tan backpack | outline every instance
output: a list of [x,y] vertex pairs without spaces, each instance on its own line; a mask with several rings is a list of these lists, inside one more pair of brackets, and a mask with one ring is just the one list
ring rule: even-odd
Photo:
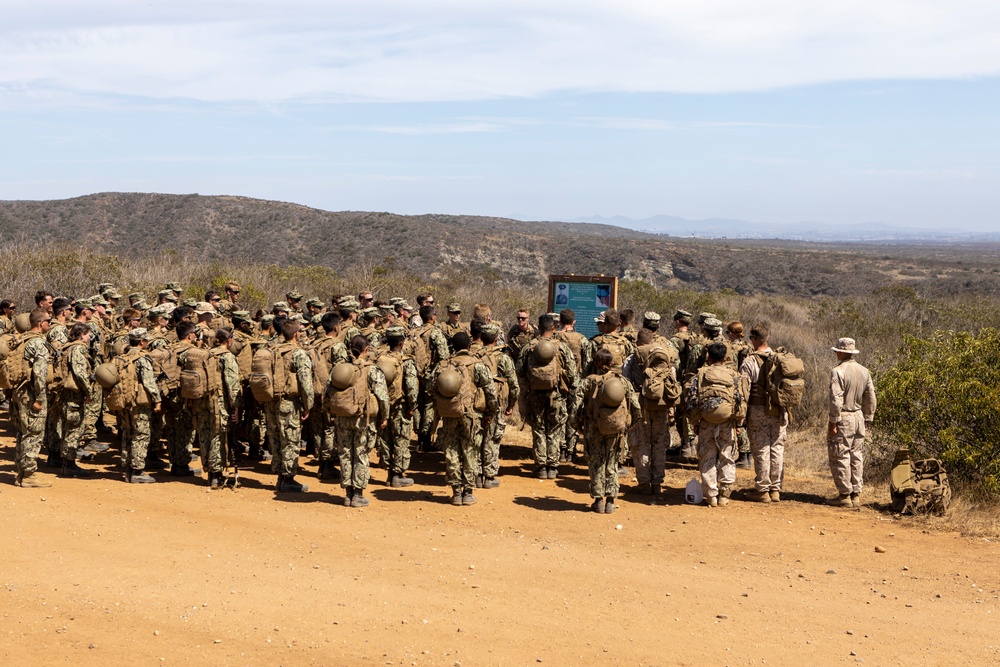
[[637,356],[644,365],[641,389],[642,396],[650,407],[664,408],[675,405],[681,396],[682,387],[676,378],[673,355],[664,347],[659,345],[650,348],[640,349]]
[[701,368],[697,375],[697,391],[690,415],[693,420],[702,420],[712,424],[721,424],[731,420],[741,421],[746,415],[747,403],[744,399],[745,393],[741,385],[743,378],[724,365],[713,364]]
[[338,417],[371,417],[377,413],[378,409],[377,399],[370,391],[368,381],[373,364],[366,360],[356,360],[353,364],[349,362],[343,362],[337,366],[347,365],[351,367],[353,375],[350,384],[344,389],[339,389],[332,383],[328,383],[324,397],[324,405],[329,414]]
[[[459,418],[473,415],[477,401],[479,390],[474,381],[474,365],[480,361],[477,357],[469,355],[460,355],[441,362],[435,372],[433,383],[435,406],[437,413],[444,418]],[[442,395],[437,389],[437,381],[444,370],[453,370],[458,372],[462,378],[460,390],[454,397],[449,398]],[[483,403],[485,410],[485,397]]]
[[[488,348],[483,348],[478,355],[480,360],[488,369],[494,381],[499,408],[502,412],[507,408],[510,396],[510,388],[507,379],[499,373],[499,355],[504,354],[502,350],[494,345]],[[486,411],[485,393],[480,390],[477,393],[475,409],[481,412]]]
[[59,356],[48,384],[50,389],[55,392],[70,391],[79,391],[79,387],[73,374],[72,373],[69,361],[70,354],[72,349],[84,346],[84,342],[77,340],[69,343],[60,350]]
[[623,433],[631,426],[631,412],[627,393],[622,401],[616,406],[611,407],[604,405],[600,399],[601,393],[605,383],[611,380],[623,383],[628,382],[612,370],[603,375],[592,375],[593,382],[592,389],[588,398],[592,410],[591,414],[598,431],[602,435],[613,435]]
[[411,337],[414,343],[412,355],[417,367],[418,373],[422,375],[427,371],[431,364],[432,358],[431,354],[430,335],[435,325],[426,324],[411,332]]
[[624,337],[620,337],[614,334],[610,334],[602,337],[598,350],[602,348],[608,349],[611,353],[613,359],[611,368],[612,372],[620,374],[623,367],[628,349]]
[[528,367],[527,371],[528,389],[543,391],[558,388],[561,372],[561,356],[558,350],[548,363],[542,364],[536,352],[538,344],[538,340],[531,342],[531,347],[528,353],[527,363]]
[[379,357],[379,364],[388,364],[394,367],[393,381],[387,384],[387,388],[390,406],[396,404],[403,396],[403,364],[406,357],[400,352],[386,352]]
[[586,339],[584,335],[574,330],[575,331],[559,331],[554,334],[553,338],[566,344],[573,354],[577,367],[578,372],[584,372],[582,355],[583,341]]
[[291,353],[300,346],[293,343],[285,342],[277,346],[263,345],[258,348],[253,357],[250,379],[250,386],[256,400],[261,403],[268,403],[282,398],[286,396],[298,396],[298,390],[297,374],[291,371]]
[[227,351],[225,347],[220,346],[209,350],[203,348],[193,347],[186,352],[184,363],[180,378],[180,387],[181,397],[185,399],[196,400],[218,395],[222,390],[222,379],[220,367],[220,357]]
[[150,404],[150,398],[148,393],[139,381],[136,362],[147,354],[134,348],[124,355],[114,358],[111,363],[115,366],[119,381],[105,396],[105,403],[108,409],[114,412],[125,411],[137,406],[146,406]]
[[0,339],[0,346],[6,348],[6,356],[0,364],[0,389],[13,389],[18,387],[30,378],[30,368],[24,358],[25,345],[30,338],[41,334],[28,334],[6,333]]
[[310,346],[307,350],[312,361],[314,392],[317,396],[322,396],[329,381],[330,373],[332,370],[332,364],[330,360],[331,354],[331,349],[336,342],[333,338],[326,336],[319,341],[316,345]]

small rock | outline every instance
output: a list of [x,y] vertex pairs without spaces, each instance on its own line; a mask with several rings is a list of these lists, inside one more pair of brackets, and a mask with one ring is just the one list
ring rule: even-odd
[[854,634],[852,630],[847,630],[846,633],[848,635],[852,635]]
[[835,569],[834,569],[828,569],[826,573],[832,575],[838,574],[837,573]]
[[223,642],[222,641],[221,639],[215,639],[214,642],[215,644],[219,644]]
[[851,656],[855,656],[857,655],[855,651],[851,651],[849,655]]
[[901,568],[903,569],[901,570],[905,571],[909,571],[909,567],[907,566],[905,566]]
[[153,632],[154,636],[158,636],[160,635],[160,631],[158,630],[154,630]]
[[622,524],[617,524],[615,528],[617,530],[622,530],[623,528]]
[[718,619],[722,619],[723,620],[728,619],[728,616],[725,614],[719,614],[715,617]]
[[874,546],[874,551],[877,553],[885,553],[887,552],[886,548],[883,547],[879,545]]
[[96,645],[92,643],[91,642],[88,646],[88,649],[92,649],[96,648]]

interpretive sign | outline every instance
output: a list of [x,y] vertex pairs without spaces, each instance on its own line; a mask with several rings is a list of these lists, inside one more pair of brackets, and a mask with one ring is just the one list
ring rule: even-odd
[[549,275],[548,311],[557,313],[566,308],[572,309],[576,316],[576,330],[589,338],[599,333],[594,318],[607,309],[617,307],[617,278],[601,275],[592,276],[567,274],[568,275]]

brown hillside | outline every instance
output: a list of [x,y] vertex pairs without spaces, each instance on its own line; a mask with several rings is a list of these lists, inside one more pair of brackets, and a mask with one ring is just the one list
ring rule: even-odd
[[696,240],[654,235],[607,225],[552,222],[524,222],[501,218],[437,214],[410,216],[373,212],[330,212],[294,204],[230,196],[172,195],[132,193],[102,193],[64,200],[0,202],[0,240],[77,244],[129,258],[172,250],[192,260],[245,260],[283,265],[324,265],[336,268],[356,265],[361,257],[432,279],[458,275],[483,282],[538,284],[550,273],[601,273],[645,280],[658,287],[687,287],[698,290],[732,289],[740,293],[851,295],[892,284],[920,286],[922,293],[942,295],[970,289],[981,293],[1000,294],[1000,276],[995,246],[915,246],[833,245],[775,241]]

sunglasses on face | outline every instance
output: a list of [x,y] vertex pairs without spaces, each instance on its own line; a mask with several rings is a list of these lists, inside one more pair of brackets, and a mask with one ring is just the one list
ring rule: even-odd
[[528,317],[526,317],[518,316],[517,319],[521,321],[529,320],[528,319]]

